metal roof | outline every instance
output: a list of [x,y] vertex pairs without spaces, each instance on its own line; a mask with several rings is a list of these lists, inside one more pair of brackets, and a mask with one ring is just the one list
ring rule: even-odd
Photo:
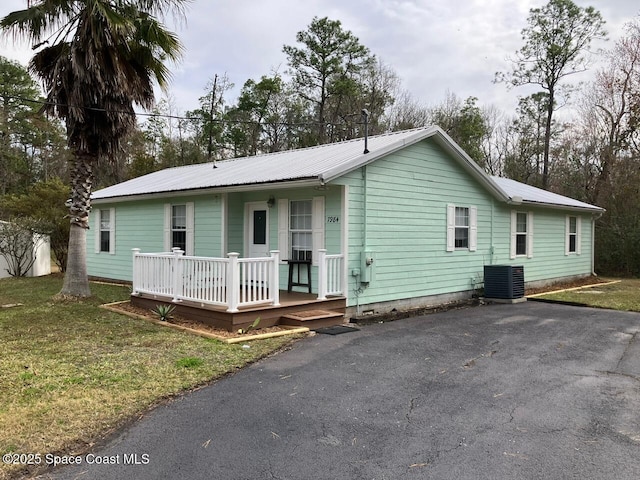
[[604,211],[598,207],[504,178],[490,177],[439,127],[433,126],[368,137],[368,153],[364,153],[364,139],[358,139],[306,148],[260,155],[166,169],[129,180],[97,191],[92,194],[92,200],[101,201],[133,199],[143,196],[160,194],[166,196],[180,192],[191,193],[213,189],[220,191],[283,185],[306,184],[322,185],[351,171],[410,145],[431,137],[497,198],[511,204],[518,204],[520,198],[526,203],[585,210]]
[[368,148],[370,153],[364,154],[364,139],[358,139],[313,147],[220,161],[214,163],[206,163],[165,169],[96,191],[92,196],[92,200],[204,189],[300,181],[307,180],[322,184],[349,171],[398,149],[434,134],[437,127],[416,129],[368,137]]
[[543,206],[562,207],[568,207],[572,209],[582,209],[603,212],[602,208],[564,196],[506,178],[492,176],[491,180],[495,182],[511,199],[511,203],[518,203],[518,197],[522,199],[522,203],[527,204],[535,204]]

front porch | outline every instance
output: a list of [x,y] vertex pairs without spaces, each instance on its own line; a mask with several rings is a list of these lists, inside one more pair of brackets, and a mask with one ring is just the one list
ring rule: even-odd
[[238,253],[230,253],[227,258],[220,258],[185,256],[183,252],[177,249],[170,253],[141,253],[139,249],[133,249],[133,286],[131,298],[132,304],[147,309],[153,309],[160,304],[172,304],[176,306],[176,313],[186,318],[230,331],[248,327],[259,317],[261,327],[284,325],[306,326],[312,329],[343,323],[346,306],[346,299],[343,293],[344,255],[327,255],[325,250],[320,250],[317,268],[317,294],[280,290],[281,264],[278,251],[271,251],[269,257],[240,259]]

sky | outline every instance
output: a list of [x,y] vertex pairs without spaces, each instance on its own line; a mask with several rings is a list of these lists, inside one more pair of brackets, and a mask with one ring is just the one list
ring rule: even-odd
[[[258,79],[275,71],[285,74],[287,67],[282,45],[295,45],[296,33],[307,28],[314,16],[340,20],[345,30],[350,30],[374,54],[397,73],[404,87],[416,101],[426,106],[442,104],[448,91],[463,99],[474,95],[482,106],[493,105],[506,112],[513,113],[517,104],[517,98],[532,93],[524,88],[508,89],[505,84],[493,84],[496,71],[508,72],[510,68],[509,58],[522,46],[521,30],[525,27],[529,9],[543,6],[548,0],[193,0],[187,7],[185,19],[176,23],[172,18],[165,19],[167,27],[177,33],[184,44],[185,52],[181,63],[169,66],[174,75],[168,91],[179,112],[196,108],[208,82],[216,75],[226,74],[236,87],[231,92],[232,101],[246,79]],[[594,48],[611,48],[614,41],[622,36],[624,24],[640,15],[640,6],[636,0],[574,0],[580,7],[592,6],[602,13],[611,40],[593,45]],[[26,65],[32,54],[29,44],[14,45],[9,37],[0,40],[0,54]],[[1,0],[0,17],[26,6],[26,0]],[[572,81],[587,81],[595,70],[595,65],[588,73],[573,77]]]

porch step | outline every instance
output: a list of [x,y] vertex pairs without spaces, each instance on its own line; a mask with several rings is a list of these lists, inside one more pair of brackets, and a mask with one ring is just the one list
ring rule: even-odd
[[294,326],[304,326],[313,330],[325,327],[339,325],[344,323],[344,314],[335,311],[314,309],[312,310],[306,310],[288,314],[281,316],[280,320],[280,324]]

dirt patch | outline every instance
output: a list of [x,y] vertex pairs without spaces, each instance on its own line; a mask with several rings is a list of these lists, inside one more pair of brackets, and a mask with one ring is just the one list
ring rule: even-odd
[[[390,312],[377,313],[359,316],[353,316],[350,321],[353,323],[362,324],[380,323],[407,318],[415,316],[432,314],[454,309],[459,309],[482,305],[482,300],[478,298],[472,298],[472,299],[453,302],[446,304],[414,308],[398,311],[394,309]],[[564,289],[599,284],[608,280],[593,276],[567,281],[563,281],[536,288],[531,288],[527,287],[525,290],[525,296],[549,292]]]
[[[208,333],[224,339],[232,339],[272,333],[287,332],[291,330],[284,327],[277,326],[262,328],[258,327],[245,333],[238,333],[238,331],[231,332],[185,318],[178,315],[173,315],[169,323],[194,330]],[[158,316],[153,314],[152,311],[132,305],[129,301],[110,305],[109,308],[113,310],[118,310],[126,314],[132,314],[138,317],[143,317],[150,320],[159,321]]]
[[418,316],[442,312],[450,310],[467,308],[481,304],[477,298],[467,300],[464,300],[443,304],[399,310],[393,309],[393,311],[368,314],[360,316],[352,316],[349,322],[363,325],[377,323],[381,323],[403,319]]

